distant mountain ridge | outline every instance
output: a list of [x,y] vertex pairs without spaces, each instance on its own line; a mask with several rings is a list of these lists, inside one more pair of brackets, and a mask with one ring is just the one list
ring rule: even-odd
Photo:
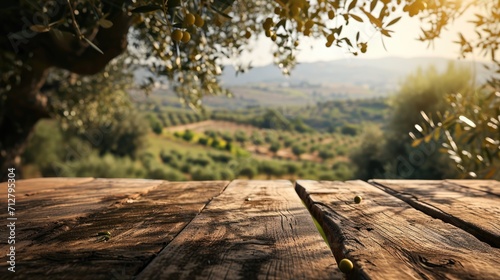
[[236,72],[233,66],[226,66],[223,72],[221,79],[222,84],[229,86],[238,86],[251,84],[268,83],[299,83],[304,82],[314,84],[335,84],[368,85],[377,87],[381,85],[396,85],[400,80],[420,67],[424,69],[431,65],[435,65],[439,71],[443,71],[450,61],[455,61],[457,64],[471,67],[475,67],[476,75],[478,82],[483,82],[487,77],[487,73],[483,66],[483,62],[474,62],[466,60],[458,61],[445,58],[427,57],[408,58],[390,57],[386,58],[370,59],[344,59],[327,61],[304,63],[300,63],[292,71],[290,77],[283,76],[279,68],[274,65],[269,65],[253,68],[246,73],[235,75]]
[[[418,58],[408,58],[389,57],[376,59],[347,59],[306,63],[301,63],[294,69],[289,77],[283,75],[276,65],[268,65],[254,68],[243,74],[235,75],[235,69],[231,66],[226,66],[220,79],[222,85],[231,90],[234,95],[232,99],[219,96],[207,96],[203,98],[203,102],[207,107],[232,109],[245,108],[257,106],[298,106],[333,100],[374,98],[375,97],[384,97],[395,93],[406,76],[414,72],[420,67],[424,70],[433,65],[441,72],[445,70],[448,65],[452,61],[460,65],[471,67],[476,73],[477,84],[484,82],[489,75],[483,66],[482,62],[459,61],[443,58],[422,57]],[[164,104],[174,104],[179,101],[177,96],[169,86],[158,87],[154,95],[161,99]],[[138,69],[135,73],[136,84],[141,84],[150,74],[144,69]],[[157,77],[153,80],[168,84],[164,77]]]

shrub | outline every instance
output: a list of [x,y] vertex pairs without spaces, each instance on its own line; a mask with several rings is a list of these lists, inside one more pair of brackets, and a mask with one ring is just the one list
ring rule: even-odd
[[177,157],[172,153],[168,153],[163,150],[160,153],[160,157],[162,162],[164,163],[168,163],[171,162],[172,158],[173,159]]
[[293,154],[297,156],[299,159],[300,157],[305,151],[305,150],[304,146],[300,145],[294,145],[292,148],[292,150]]
[[331,172],[327,172],[321,173],[318,177],[318,179],[321,180],[333,181],[337,179],[336,175],[335,173],[330,171]]
[[298,164],[292,163],[286,163],[284,166],[285,170],[287,174],[296,174],[299,170],[300,168]]
[[190,141],[194,138],[195,134],[191,131],[189,130],[185,130],[184,135],[183,133],[182,137],[184,140],[189,142]]
[[336,151],[337,155],[341,156],[345,156],[346,154],[347,148],[344,146],[340,146],[336,148]]
[[209,153],[208,156],[213,159],[212,160],[217,162],[226,163],[230,162],[233,158],[230,154],[222,153],[222,152],[220,153]]
[[206,130],[205,132],[204,130],[204,134],[208,137],[210,138],[214,138],[218,135],[217,134],[214,130]]
[[258,168],[260,173],[263,173],[267,175],[269,179],[270,177],[274,175],[275,176],[280,176],[282,175],[284,171],[282,167],[278,164],[276,162],[268,161],[261,161]]
[[216,180],[220,179],[218,172],[214,172],[212,168],[201,167],[197,167],[192,170],[191,175],[193,180],[201,181],[202,180]]
[[229,143],[233,141],[234,139],[232,135],[227,132],[226,132],[222,134],[221,137],[223,140]]
[[276,142],[272,142],[270,147],[269,150],[275,154],[278,152],[281,147],[281,144],[279,142],[275,141]]
[[253,179],[258,173],[256,167],[253,165],[245,165],[239,169],[238,176],[244,176],[249,178],[247,179]]
[[191,169],[191,164],[187,163],[185,163],[181,165],[179,169],[181,172],[186,173],[190,173]]
[[221,143],[219,139],[215,138],[214,138],[211,144],[212,147],[216,149],[220,149],[221,147]]
[[233,180],[235,177],[235,175],[232,169],[228,168],[223,168],[219,171],[220,177],[219,175],[220,179],[227,180]]
[[328,159],[334,158],[335,154],[332,150],[323,148],[319,151],[318,156],[324,161]]
[[186,176],[177,170],[165,167],[166,166],[156,166],[149,170],[148,169],[147,177],[151,179],[160,179],[172,181],[184,181],[186,180]]
[[248,138],[245,132],[240,130],[237,130],[234,135],[235,140],[238,142],[243,146],[246,141],[248,140]]
[[198,143],[202,145],[206,145],[205,146],[208,144],[209,140],[209,139],[205,137],[201,137],[198,139]]
[[152,130],[155,134],[159,135],[161,134],[163,129],[162,124],[162,123],[158,118],[157,116],[152,114],[148,114],[146,117],[149,122],[150,126]]
[[291,138],[288,137],[283,140],[283,145],[287,148],[291,146],[291,145],[296,141]]
[[88,177],[111,178],[143,178],[145,174],[143,168],[142,168],[128,157],[116,157],[110,154],[107,154],[101,157],[95,153],[93,153],[89,156],[76,161],[64,163],[60,163],[55,166],[59,172],[58,176],[73,177]]
[[184,163],[180,160],[175,158],[173,159],[171,159],[166,165],[176,169],[179,169],[183,164]]
[[187,162],[193,165],[207,166],[208,165],[212,163],[212,160],[208,157],[204,155],[198,154],[198,156],[194,157],[190,156],[187,160]]
[[154,162],[155,158],[155,157],[152,153],[146,152],[141,155],[139,159],[144,167],[147,168]]
[[357,128],[355,126],[351,125],[346,125],[341,128],[341,133],[344,135],[348,135],[353,136],[357,135]]

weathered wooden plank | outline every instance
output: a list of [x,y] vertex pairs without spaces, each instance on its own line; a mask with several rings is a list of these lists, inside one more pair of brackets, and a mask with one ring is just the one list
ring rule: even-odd
[[[15,195],[17,207],[21,202],[26,202],[32,199],[37,199],[40,197],[45,196],[45,197],[49,196],[59,188],[76,185],[89,182],[95,179],[93,178],[38,178],[34,179],[15,180],[14,185],[15,192],[11,194]],[[3,181],[0,185],[0,189],[6,191],[0,192],[0,198],[3,201],[7,201],[7,189],[8,183]],[[7,215],[6,211],[0,211],[0,218],[5,218],[6,214]]]
[[332,253],[322,239],[314,225],[308,211],[302,204],[289,181],[242,181],[238,180],[231,183],[222,194],[214,199],[146,268],[136,279],[340,279]]
[[[17,180],[15,183],[16,185],[16,196],[31,196],[40,193],[53,191],[60,187],[75,185],[85,183],[94,180],[94,178],[58,178],[38,178]],[[7,182],[2,182],[0,185],[0,189],[7,189]],[[0,195],[4,195],[3,193]]]
[[465,187],[475,189],[481,191],[498,196],[500,197],[500,183],[499,181],[491,180],[447,180],[445,181],[449,182]]
[[387,192],[403,200],[415,208],[431,216],[452,224],[472,234],[481,240],[497,248],[500,248],[500,197],[496,195],[472,188],[463,187],[466,183],[462,181],[449,182],[445,181],[419,181],[419,182],[395,180],[373,180],[372,182]]
[[[76,194],[86,190],[78,188],[82,184],[91,184],[96,179],[90,178],[36,178],[38,179],[16,180],[15,185],[15,204],[13,207],[15,210],[15,217],[20,220],[15,224],[24,224],[22,228],[17,227],[16,235],[18,240],[17,245],[23,246],[29,243],[29,237],[40,231],[40,229],[55,224],[59,222],[59,217],[67,212],[63,209],[59,208],[53,212],[51,207],[56,207],[62,205],[70,206],[65,199],[65,195],[70,199],[71,193],[67,190],[75,190]],[[6,220],[8,213],[6,209],[0,212],[0,219]],[[7,192],[0,192],[0,197],[3,201],[7,201]],[[2,183],[0,187],[7,191],[7,183]],[[46,212],[52,211],[54,217],[49,216]],[[1,244],[5,244],[4,240],[0,240]],[[45,212],[45,215],[41,215]]]
[[[180,183],[166,182],[158,186],[150,187],[150,182],[145,180],[105,181],[109,188],[118,192],[117,198],[113,201],[106,199],[106,206],[87,216],[77,219],[58,222],[56,226],[34,235],[26,246],[19,247],[18,256],[19,264],[13,279],[131,279],[194,218],[213,197],[218,195],[228,183],[227,181],[199,182],[184,182]],[[141,189],[139,185],[144,185],[147,191],[133,198],[123,199],[121,194],[129,193]],[[108,231],[113,235],[108,242],[97,242],[96,233]],[[94,198],[97,186],[89,185],[87,191],[80,197],[85,200],[84,194]],[[88,203],[100,203],[90,197]],[[106,189],[104,197],[112,194]],[[25,224],[20,224],[20,230],[24,230]],[[119,186],[124,187],[124,191],[119,191]],[[25,215],[20,213],[21,218]],[[5,266],[0,269],[6,270]]]
[[[298,181],[296,185],[297,192],[322,226],[328,238],[336,259],[348,258],[354,262],[354,269],[349,276],[355,279],[500,279],[500,250],[480,241],[470,234],[449,224],[433,218],[413,208],[406,203],[363,181],[335,182]],[[363,201],[359,204],[354,203],[353,198],[357,195],[363,196]]]
[[[16,203],[18,215],[22,215],[23,219],[31,223],[52,223],[64,220],[75,219],[92,213],[104,207],[122,200],[132,199],[137,196],[144,193],[159,185],[164,181],[158,180],[128,179],[96,179],[88,181],[84,181],[78,184],[59,184],[54,187],[49,187],[43,179],[39,185],[36,180],[28,183],[37,187],[28,187],[28,192],[23,195],[18,195],[23,193],[23,181],[17,182],[16,193]],[[44,185],[48,187],[45,189],[34,190]],[[0,218],[7,214],[5,213],[0,213]]]

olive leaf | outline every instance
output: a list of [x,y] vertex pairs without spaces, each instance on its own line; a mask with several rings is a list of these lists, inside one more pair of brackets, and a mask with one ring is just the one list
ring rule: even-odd
[[348,11],[351,11],[356,5],[357,4],[357,0],[353,0],[348,7]]
[[97,23],[102,27],[105,28],[111,28],[113,25],[114,24],[110,21],[103,18],[99,19]]
[[362,18],[354,14],[349,14],[349,16],[359,22],[363,22]]
[[402,17],[397,17],[399,18],[396,18],[389,22],[389,23],[385,26],[388,27],[398,22],[401,18]]
[[380,20],[375,17],[370,13],[363,10],[362,10],[367,17],[369,18],[370,22],[376,26],[376,27],[381,28],[382,28],[382,24],[381,20]]
[[29,27],[31,28],[30,29],[35,32],[42,33],[50,31],[50,27],[49,26],[41,25],[33,25]]
[[373,0],[370,4],[370,11],[373,11],[374,10],[376,5],[377,5],[378,0]]

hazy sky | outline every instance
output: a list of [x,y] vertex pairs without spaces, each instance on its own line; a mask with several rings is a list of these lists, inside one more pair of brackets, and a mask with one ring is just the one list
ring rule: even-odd
[[[326,39],[314,40],[307,38],[302,39],[300,47],[301,52],[298,56],[299,62],[308,62],[349,58],[355,59],[360,58],[377,58],[390,56],[407,57],[435,56],[456,59],[459,55],[459,45],[452,42],[458,40],[458,32],[461,31],[465,36],[474,34],[472,26],[466,22],[473,18],[471,11],[451,25],[441,34],[441,38],[435,40],[434,47],[427,47],[428,44],[417,40],[421,33],[420,28],[421,24],[418,17],[403,17],[392,29],[396,32],[392,33],[392,38],[383,37],[387,51],[382,46],[380,33],[373,34],[373,31],[367,30],[364,35],[371,38],[368,45],[368,51],[355,57],[339,48],[333,46],[330,48],[325,48]],[[272,54],[270,50],[272,46],[270,39],[262,36],[255,45],[253,53],[244,56],[252,60],[252,66],[259,66],[272,63]],[[468,57],[467,58],[482,61],[486,59],[478,55]]]

